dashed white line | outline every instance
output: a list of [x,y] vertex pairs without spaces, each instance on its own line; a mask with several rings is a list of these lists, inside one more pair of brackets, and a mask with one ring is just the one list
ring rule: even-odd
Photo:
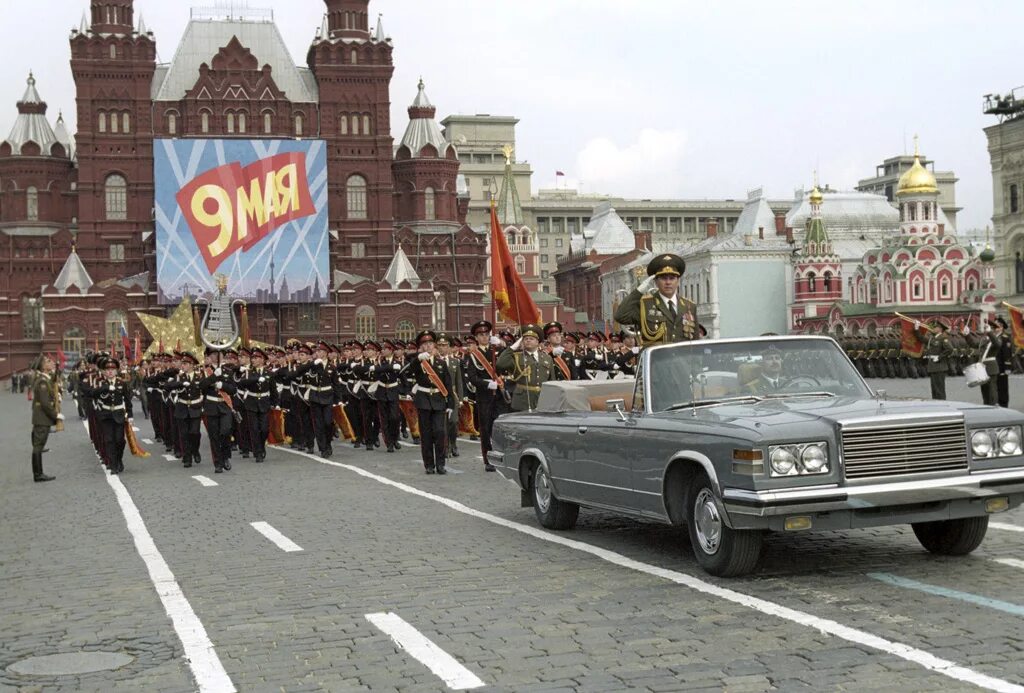
[[827,619],[803,612],[763,599],[718,586],[687,574],[635,560],[614,552],[580,541],[570,539],[533,527],[510,521],[469,507],[461,503],[373,473],[355,466],[319,458],[304,452],[280,448],[285,452],[302,456],[322,464],[342,468],[396,489],[439,503],[453,510],[532,537],[589,554],[613,564],[664,579],[690,588],[696,591],[747,607],[767,615],[772,615],[917,664],[936,673],[994,691],[1024,693],[1024,686],[987,675],[903,643],[894,641]]
[[[139,512],[126,488],[117,476],[106,474],[106,480],[114,492],[138,552],[144,563],[161,602],[183,647],[186,659],[200,691],[204,693],[234,693],[236,689],[218,657],[203,625],[189,603],[166,562],[157,548]],[[88,432],[88,423],[83,423]]]
[[366,619],[391,638],[398,646],[427,667],[437,676],[442,679],[449,688],[455,690],[463,690],[481,687],[485,683],[450,655],[396,614],[388,612],[364,615]]
[[213,487],[218,486],[218,483],[207,477],[202,475],[196,475],[191,477],[199,482],[202,486],[207,487]]
[[1011,558],[999,558],[995,559],[990,559],[994,562],[1020,569],[1024,569],[1024,560],[1015,559]]
[[1009,531],[1024,533],[1024,527],[1006,523],[990,522],[989,527],[1002,530]]
[[293,552],[304,551],[301,547],[289,539],[272,526],[265,522],[260,521],[249,523],[253,528],[260,533],[285,552]]
[[165,460],[171,461],[175,461],[177,459],[173,454],[169,453],[165,453],[163,456]]
[[147,445],[153,445],[153,440],[148,438],[143,438],[141,441]]

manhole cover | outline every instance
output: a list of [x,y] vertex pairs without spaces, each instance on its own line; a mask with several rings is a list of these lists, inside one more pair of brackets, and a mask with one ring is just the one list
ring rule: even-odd
[[77,652],[31,657],[14,663],[8,667],[8,671],[21,675],[34,676],[55,676],[84,674],[115,669],[125,666],[133,661],[134,657],[122,653],[104,652]]

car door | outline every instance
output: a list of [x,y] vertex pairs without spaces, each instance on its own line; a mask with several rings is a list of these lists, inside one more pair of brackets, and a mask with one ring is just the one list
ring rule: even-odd
[[575,480],[574,489],[581,499],[601,505],[628,508],[632,507],[632,472],[630,447],[629,443],[633,428],[629,422],[623,422],[616,413],[590,412],[581,416],[576,426],[574,453],[571,465],[573,476]]

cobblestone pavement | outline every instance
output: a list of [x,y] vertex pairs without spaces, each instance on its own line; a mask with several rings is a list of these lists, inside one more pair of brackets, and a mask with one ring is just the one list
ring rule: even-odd
[[[966,559],[939,558],[925,553],[907,527],[771,537],[759,570],[745,579],[719,580],[705,576],[693,560],[685,531],[585,510],[575,531],[563,533],[538,532],[532,509],[519,507],[519,492],[497,474],[484,474],[477,445],[465,441],[448,477],[424,476],[416,447],[391,455],[338,445],[332,463],[273,448],[265,465],[235,458],[232,472],[214,475],[209,458],[189,471],[157,454],[146,460],[127,458],[123,483],[231,681],[239,691],[446,691],[444,680],[366,619],[367,614],[390,612],[399,616],[482,681],[487,691],[765,690],[948,691],[1024,686],[1024,532],[992,528],[983,546]],[[92,453],[80,421],[52,437],[44,465],[56,482],[32,484],[29,459],[28,405],[22,396],[0,394],[0,417],[12,424],[0,432],[6,452],[0,467],[2,485],[0,691],[190,691],[202,687],[133,541],[114,492]],[[69,677],[18,675],[6,667],[29,656],[84,651],[129,653],[134,661],[121,669]],[[887,652],[765,610],[768,602],[894,643]],[[747,604],[633,567],[641,564],[765,601]],[[871,382],[896,397],[927,394],[927,380]],[[250,525],[264,521],[303,549],[287,553]],[[894,654],[898,647],[913,648],[968,670],[967,681],[958,669]],[[542,537],[574,540],[621,557],[618,563]],[[950,395],[977,402],[981,394],[949,380]],[[1024,510],[997,516],[999,523],[1024,528]],[[1013,379],[1014,404],[1024,405],[1024,379]],[[140,438],[150,438],[150,423],[139,418]],[[218,484],[204,487],[192,475],[204,475]],[[1021,568],[995,560],[1016,559]]]

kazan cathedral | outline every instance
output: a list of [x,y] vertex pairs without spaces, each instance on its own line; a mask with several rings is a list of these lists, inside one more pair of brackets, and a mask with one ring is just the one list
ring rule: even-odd
[[327,11],[301,67],[294,62],[270,13],[247,11],[227,19],[194,11],[170,64],[157,64],[156,36],[135,13],[134,0],[91,0],[89,12],[70,33],[71,67],[76,86],[78,133],[69,133],[61,113],[52,125],[35,76],[29,74],[12,130],[0,144],[0,306],[0,378],[25,367],[38,352],[62,352],[73,362],[84,350],[120,342],[121,333],[146,335],[136,314],[164,315],[174,307],[158,305],[154,215],[154,139],[168,138],[319,139],[327,146],[330,286],[322,288],[321,302],[295,302],[296,294],[270,292],[278,301],[248,305],[252,339],[279,344],[288,339],[397,337],[409,340],[424,327],[461,333],[483,315],[488,238],[465,224],[469,201],[457,185],[459,165],[456,149],[443,137],[423,84],[408,85],[409,123],[400,141],[392,140],[390,114],[393,45],[379,21],[371,31],[368,0],[323,0]]
[[[955,329],[966,325],[975,331],[991,318],[996,306],[993,260],[996,253],[988,246],[976,255],[972,247],[960,244],[955,234],[947,231],[939,219],[938,200],[939,192],[935,176],[921,164],[915,146],[915,163],[900,178],[897,191],[900,224],[896,231],[865,253],[851,280],[842,278],[840,259],[834,252],[821,211],[823,195],[816,186],[810,197],[812,213],[807,223],[803,249],[794,266],[795,299],[790,308],[790,322],[797,332],[855,336],[881,333],[900,327],[897,312],[924,323],[939,318]],[[841,301],[843,281],[849,281],[851,301]]]

